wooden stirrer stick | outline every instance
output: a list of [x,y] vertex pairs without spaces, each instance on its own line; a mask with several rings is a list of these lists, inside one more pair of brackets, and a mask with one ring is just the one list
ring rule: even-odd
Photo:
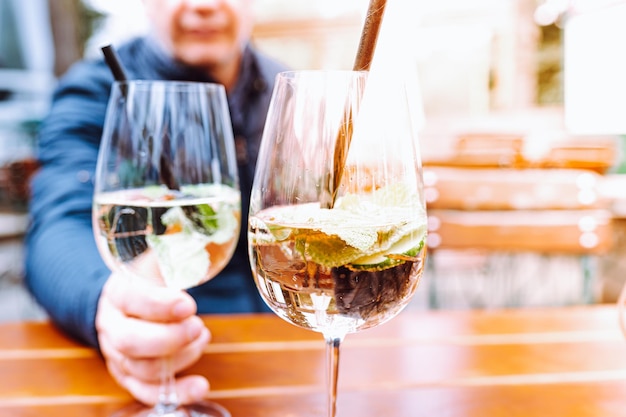
[[[321,194],[321,207],[332,209],[337,196],[337,192],[343,175],[347,155],[352,137],[353,127],[352,113],[351,108],[340,128],[337,138],[334,150],[333,163],[333,171],[329,174],[325,184],[326,188],[325,192]],[[370,0],[367,13],[361,35],[353,70],[358,71],[368,71],[372,61],[386,4],[386,0]]]

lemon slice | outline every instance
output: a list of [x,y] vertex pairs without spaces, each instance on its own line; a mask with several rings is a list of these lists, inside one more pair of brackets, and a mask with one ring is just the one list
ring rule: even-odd
[[182,289],[190,288],[197,285],[203,281],[209,270],[210,264],[210,258],[209,254],[205,249],[208,239],[200,233],[182,233],[155,236],[151,235],[146,237],[147,244],[156,254],[156,259],[159,270],[167,287]]
[[297,238],[296,247],[303,247],[306,258],[318,264],[328,267],[336,267],[347,264],[363,255],[363,251],[349,245],[341,238],[335,235],[328,235],[321,233],[307,233],[305,238],[303,235]]
[[[400,264],[406,261],[404,258],[417,256],[424,246],[426,236],[425,232],[406,235],[394,244],[387,250],[359,258],[355,260],[351,263],[351,268],[359,270],[383,270]],[[415,236],[421,237],[415,240]]]

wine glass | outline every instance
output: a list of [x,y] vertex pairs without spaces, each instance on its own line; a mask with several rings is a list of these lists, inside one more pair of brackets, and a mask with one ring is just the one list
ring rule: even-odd
[[418,285],[423,271],[426,248],[426,213],[423,191],[421,162],[416,132],[417,112],[414,92],[401,76],[389,78],[369,72],[313,70],[285,72],[277,76],[264,131],[252,189],[248,233],[250,262],[258,289],[266,303],[276,314],[292,324],[321,333],[326,341],[328,388],[328,417],[335,417],[340,345],[346,334],[377,326],[393,318],[408,304]]
[[[96,169],[93,220],[95,238],[102,257],[111,269],[123,271],[128,276],[141,282],[184,290],[206,282],[222,270],[232,256],[238,240],[241,223],[240,195],[233,135],[224,87],[217,84],[170,81],[128,81],[114,83],[109,100]],[[163,368],[159,403],[154,407],[131,412],[124,412],[123,416],[230,416],[229,412],[217,404],[206,402],[184,406],[179,405],[170,360],[165,359]]]

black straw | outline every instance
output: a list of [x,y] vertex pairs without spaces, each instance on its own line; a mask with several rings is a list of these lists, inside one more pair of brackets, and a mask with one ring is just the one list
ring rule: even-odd
[[126,81],[127,77],[125,71],[117,54],[112,45],[107,45],[101,48],[104,55],[105,60],[111,71],[116,81]]
[[[113,46],[109,44],[101,48],[104,55],[105,61],[109,67],[116,81],[127,81],[126,73],[122,64]],[[127,85],[121,85],[120,88],[122,94],[125,98],[127,95]]]
[[[101,48],[104,55],[105,61],[109,67],[116,81],[127,81],[126,73],[120,59],[112,45],[107,45]],[[159,162],[159,171],[162,182],[171,190],[179,190],[180,188],[173,175],[170,163],[165,157],[165,153],[162,153]],[[125,98],[127,95],[127,85],[121,85],[120,90]]]

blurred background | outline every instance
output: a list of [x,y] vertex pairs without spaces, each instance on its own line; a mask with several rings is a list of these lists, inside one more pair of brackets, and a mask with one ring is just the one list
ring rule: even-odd
[[[624,218],[626,214],[626,166],[622,152],[626,130],[626,16],[626,0],[388,0],[375,59],[391,72],[400,66],[413,72],[418,81],[422,106],[420,143],[423,157],[430,225],[428,270],[415,304],[415,308],[486,308],[614,302],[623,282]],[[22,236],[27,223],[28,178],[36,168],[34,149],[38,124],[46,113],[50,95],[59,77],[79,58],[99,56],[101,45],[118,43],[147,29],[140,0],[0,0],[0,320],[44,317],[22,286]],[[295,68],[351,69],[369,0],[254,0],[257,19],[253,39],[257,46]]]

